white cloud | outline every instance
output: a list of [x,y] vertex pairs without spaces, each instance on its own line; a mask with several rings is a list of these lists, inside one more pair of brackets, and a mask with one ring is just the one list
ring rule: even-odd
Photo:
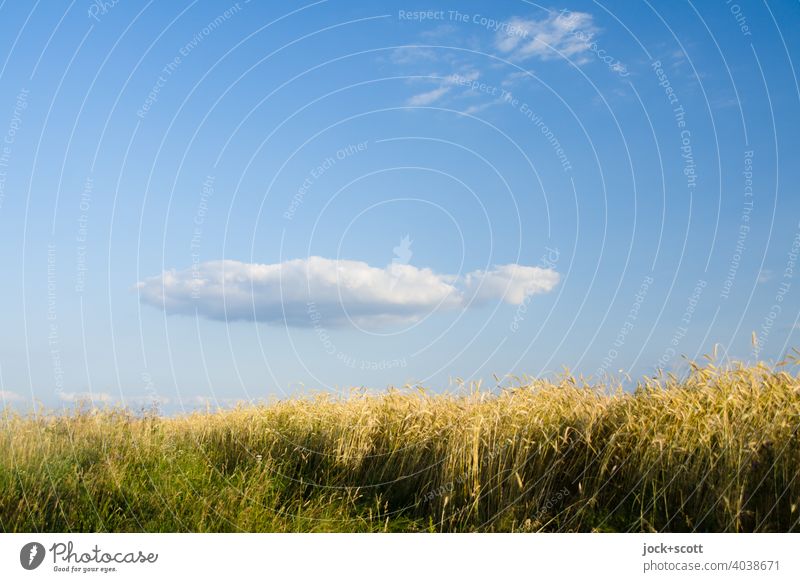
[[504,78],[501,83],[503,87],[512,87],[517,85],[518,83],[531,77],[531,73],[528,71],[513,71]]
[[774,275],[772,271],[768,269],[764,269],[759,272],[757,279],[757,283],[763,284],[773,279]]
[[551,291],[559,281],[559,274],[552,270],[513,264],[496,267],[488,271],[475,271],[464,277],[435,273],[430,269],[396,262],[380,269],[359,261],[311,257],[275,264],[254,264],[231,260],[209,261],[181,271],[171,270],[137,283],[142,302],[164,309],[168,313],[197,315],[216,320],[252,320],[301,326],[314,326],[322,320],[326,326],[345,325],[349,319],[361,326],[381,326],[417,320],[436,310],[454,310],[495,300],[517,305],[530,295]]
[[513,98],[509,92],[506,96],[497,98],[493,100],[480,102],[469,106],[461,112],[467,115],[474,115],[491,107],[506,104]]
[[407,105],[417,107],[431,105],[449,93],[453,87],[468,89],[471,83],[479,78],[479,73],[475,70],[470,69],[448,75],[437,80],[438,87],[428,91],[414,95],[405,101]]
[[142,396],[137,396],[124,398],[123,402],[126,406],[139,407],[164,406],[171,403],[171,399],[162,396],[154,395],[144,395]]
[[112,402],[112,398],[109,394],[101,392],[60,392],[58,395],[59,399],[65,402],[81,402],[104,403]]
[[482,103],[468,106],[467,108],[462,111],[463,114],[468,115],[474,115],[496,104],[498,101],[489,101]]
[[183,406],[190,408],[198,407],[207,408],[205,407],[216,408],[232,408],[240,404],[244,404],[251,405],[259,403],[259,399],[251,399],[221,398],[199,395],[183,399],[179,403]]
[[620,73],[625,73],[628,71],[627,70],[626,66],[621,63],[617,62],[613,64],[612,64],[610,68],[613,72]]
[[480,73],[476,70],[473,69],[469,70],[464,70],[460,72],[449,75],[446,80],[451,84],[466,85],[480,78]]
[[419,64],[420,62],[441,60],[440,57],[434,49],[412,46],[407,46],[394,49],[389,55],[389,60],[394,64],[398,65]]
[[551,291],[558,284],[560,277],[555,270],[512,264],[496,266],[490,271],[475,271],[467,275],[465,279],[466,292],[480,302],[485,302],[498,299],[512,305],[521,305],[527,297]]
[[538,20],[534,19],[512,18],[507,25],[499,30],[495,42],[496,48],[516,59],[538,58],[542,60],[560,58],[559,53],[568,58],[574,58],[579,62],[586,60],[592,39],[599,29],[594,25],[592,15],[583,12],[551,11],[545,18]]
[[24,400],[22,396],[12,391],[0,390],[0,402],[12,402]]
[[445,95],[450,90],[450,86],[442,86],[435,89],[422,93],[414,95],[407,100],[407,105],[416,107],[429,105],[435,102]]

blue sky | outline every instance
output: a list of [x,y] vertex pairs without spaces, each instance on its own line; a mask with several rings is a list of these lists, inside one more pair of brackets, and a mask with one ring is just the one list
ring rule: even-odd
[[800,96],[796,70],[800,5],[793,3],[574,2],[564,5],[422,2],[190,3],[76,2],[0,4],[0,234],[4,272],[0,334],[0,391],[6,404],[63,406],[85,397],[137,406],[155,400],[174,410],[310,391],[415,384],[446,390],[455,377],[495,385],[494,375],[551,375],[565,368],[588,375],[653,373],[656,368],[672,370],[719,345],[720,357],[778,360],[798,342],[800,222],[799,172]]

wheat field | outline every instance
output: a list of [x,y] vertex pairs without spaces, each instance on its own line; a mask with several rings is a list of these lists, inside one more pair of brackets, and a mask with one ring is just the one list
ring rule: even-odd
[[77,408],[68,414],[3,412],[0,433],[0,531],[144,531],[148,532],[307,531],[490,531],[555,532],[700,531],[723,532],[799,531],[800,472],[800,379],[783,366],[732,364],[717,368],[710,360],[681,379],[668,375],[642,379],[634,391],[624,391],[612,382],[597,384],[567,375],[553,381],[522,379],[501,390],[435,394],[415,387],[373,394],[358,390],[345,398],[326,395],[284,400],[264,405],[170,417],[113,409]]

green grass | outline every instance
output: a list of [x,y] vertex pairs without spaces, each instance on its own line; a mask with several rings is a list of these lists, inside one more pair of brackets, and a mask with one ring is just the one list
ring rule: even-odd
[[800,380],[780,367],[731,365],[721,370],[708,363],[681,381],[669,376],[642,380],[634,394],[568,377],[555,381],[526,380],[497,394],[437,395],[414,389],[377,394],[355,393],[347,399],[322,396],[178,417],[141,416],[122,410],[80,408],[67,415],[19,415],[7,410],[0,419],[0,531],[145,531],[149,532],[300,531],[799,531],[800,472]]

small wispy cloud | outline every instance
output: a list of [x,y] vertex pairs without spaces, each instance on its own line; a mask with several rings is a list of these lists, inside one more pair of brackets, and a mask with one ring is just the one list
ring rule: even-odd
[[444,76],[431,76],[433,82],[437,85],[434,89],[413,95],[406,102],[407,106],[420,107],[430,105],[440,100],[455,89],[462,89],[462,93],[469,90],[469,84],[478,79],[480,75],[475,69],[466,69]]
[[436,273],[430,269],[394,261],[385,267],[374,267],[360,261],[327,259],[322,257],[311,257],[274,264],[255,264],[232,260],[210,261],[182,271],[171,270],[137,283],[142,302],[162,309],[171,314],[195,315],[215,320],[246,320],[309,327],[316,326],[322,317],[328,326],[342,326],[352,322],[362,326],[382,326],[415,321],[437,310],[458,310],[495,301],[518,305],[531,295],[549,292],[558,284],[560,276],[555,270],[512,264],[496,266],[487,270],[476,270],[463,277]]
[[240,404],[255,404],[259,400],[253,399],[222,398],[199,395],[183,399],[180,402],[183,406],[191,408],[201,407],[202,408],[232,408]]
[[617,62],[613,64],[610,67],[613,72],[618,73],[626,73],[627,71],[627,67],[621,63]]
[[474,115],[492,107],[508,104],[513,97],[509,92],[506,96],[497,98],[494,99],[473,104],[465,108],[461,113],[468,115]]
[[550,11],[546,17],[539,19],[526,19],[519,17],[510,19],[507,26],[498,31],[495,41],[496,49],[516,60],[523,60],[531,58],[546,60],[564,57],[574,59],[580,63],[588,60],[591,40],[598,31],[591,14],[583,12],[569,11]]
[[397,48],[391,51],[388,56],[388,60],[395,65],[405,65],[418,64],[424,62],[432,62],[439,61],[441,57],[434,48],[411,46],[406,46]]
[[451,87],[446,85],[444,85],[435,89],[414,95],[407,100],[407,106],[418,107],[430,105],[437,101],[450,91]]
[[123,403],[127,406],[140,407],[163,406],[167,405],[171,403],[171,399],[167,397],[156,395],[145,395],[141,396],[126,397]]
[[482,103],[471,105],[462,111],[465,115],[474,115],[483,111],[496,104],[498,101],[488,101]]
[[0,402],[15,402],[22,401],[24,398],[19,394],[15,392],[11,391],[4,390],[0,390]]
[[512,71],[501,81],[501,85],[506,88],[513,87],[517,85],[522,81],[531,77],[530,73],[527,71]]
[[57,395],[61,401],[75,403],[77,402],[108,403],[114,399],[107,393],[101,392],[61,392]]

